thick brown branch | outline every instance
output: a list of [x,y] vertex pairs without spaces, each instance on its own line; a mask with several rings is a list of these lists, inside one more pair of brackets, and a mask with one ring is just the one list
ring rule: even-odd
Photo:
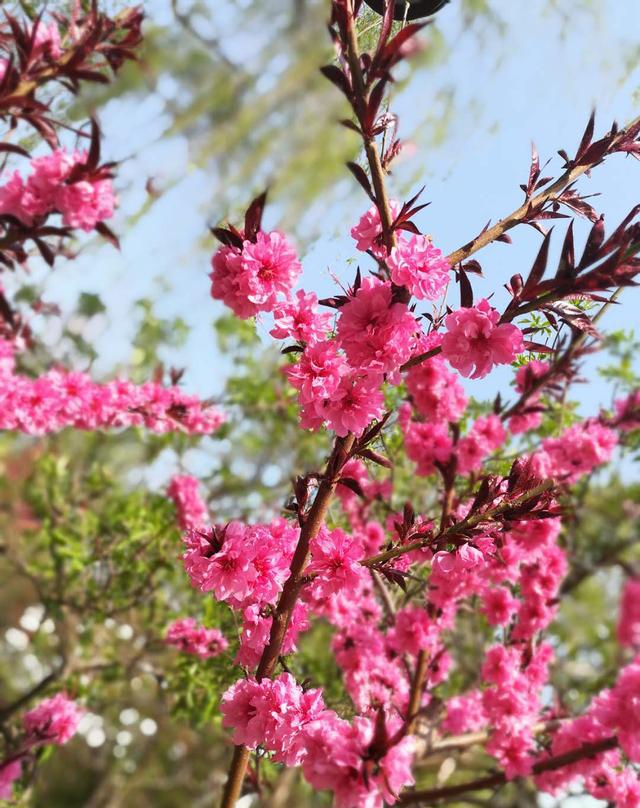
[[[269,641],[263,652],[256,674],[257,680],[270,677],[273,673],[280,655],[283,642],[303,581],[303,573],[309,559],[310,543],[317,535],[324,523],[334,490],[339,480],[340,472],[349,455],[355,439],[349,434],[346,438],[337,438],[324,475],[320,484],[313,503],[304,521],[297,546],[291,563],[289,577],[284,586],[277,604],[271,628]],[[233,808],[240,795],[250,754],[249,749],[239,746],[235,748],[220,808]]]
[[[474,781],[441,788],[409,791],[401,795],[397,803],[399,805],[407,805],[419,802],[430,803],[450,799],[469,792],[487,789],[495,789],[506,784],[507,779],[504,773],[500,772]],[[579,747],[564,754],[542,760],[534,764],[532,772],[537,775],[556,770],[584,759],[592,757],[617,747],[618,743],[617,737],[613,736],[590,744],[584,744]]]

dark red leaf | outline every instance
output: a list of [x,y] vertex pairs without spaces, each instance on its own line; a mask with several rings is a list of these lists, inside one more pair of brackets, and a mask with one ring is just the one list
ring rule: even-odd
[[118,238],[108,226],[103,222],[99,222],[94,226],[97,232],[117,249],[120,250],[120,243]]
[[523,290],[523,295],[525,299],[529,299],[535,289],[538,285],[544,274],[547,266],[550,241],[552,231],[550,230],[545,237],[525,283]]
[[345,163],[353,175],[365,192],[371,201],[376,204],[375,196],[368,177],[364,169],[357,163],[350,161]]
[[245,215],[244,233],[245,239],[254,242],[258,232],[261,228],[262,217],[267,196],[267,191],[264,191],[250,203]]

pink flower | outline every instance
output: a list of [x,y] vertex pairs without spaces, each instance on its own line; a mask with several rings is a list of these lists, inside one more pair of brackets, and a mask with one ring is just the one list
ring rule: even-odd
[[84,374],[55,370],[34,378],[13,373],[12,349],[5,340],[0,340],[0,350],[2,381],[0,388],[0,429],[21,431],[30,434],[48,434],[69,427],[91,430],[143,426],[159,433],[179,430],[195,434],[208,434],[219,428],[225,419],[216,407],[207,407],[194,397],[187,395],[177,387],[167,388],[153,382],[138,386],[130,382],[118,380],[99,385]]
[[208,519],[207,506],[201,498],[199,492],[199,481],[191,475],[175,475],[171,480],[166,493],[173,501],[177,511],[179,526],[183,529],[196,528],[207,523]]
[[446,575],[452,572],[456,569],[456,562],[455,555],[446,551],[437,551],[432,558],[432,567],[433,571],[440,575]]
[[439,631],[437,625],[429,617],[424,609],[416,607],[406,607],[396,612],[392,641],[393,647],[400,653],[416,654],[421,650],[434,650],[439,644]]
[[[467,397],[455,374],[448,371],[445,360],[437,355],[412,367],[407,371],[405,380],[414,405],[419,414],[427,421],[436,422],[456,422],[462,417],[467,405]],[[430,348],[424,347],[425,352]]]
[[[356,242],[357,249],[364,252],[370,250],[378,257],[384,257],[386,254],[386,249],[382,243],[382,229],[379,212],[377,207],[373,204],[360,219],[358,223],[351,230],[351,235]],[[396,217],[400,213],[401,207],[401,203],[395,200],[390,200],[390,208],[392,217]]]
[[277,758],[292,766],[297,764],[305,757],[304,739],[300,737],[305,726],[319,720],[327,713],[319,690],[303,691],[290,673],[284,673],[272,680],[266,678],[257,683],[254,679],[240,680],[230,687],[222,696],[221,710],[224,726],[232,728],[234,743],[248,745],[251,749],[259,745],[277,753]]
[[13,216],[21,221],[25,225],[30,226],[33,222],[33,215],[29,205],[25,206],[25,189],[24,182],[18,170],[12,173],[10,180],[0,187],[0,214]]
[[485,654],[485,659],[482,668],[482,676],[484,680],[490,683],[502,686],[512,681],[518,676],[520,663],[520,656],[517,650],[513,647],[508,648],[502,645],[494,645],[487,650]]
[[290,383],[300,392],[300,401],[303,407],[308,407],[314,410],[323,400],[331,398],[339,386],[342,379],[349,370],[349,366],[342,355],[338,353],[338,345],[333,339],[307,345],[297,364],[286,369],[286,373]]
[[251,679],[237,681],[223,694],[220,709],[223,719],[223,726],[233,729],[233,740],[235,744],[241,744],[253,748],[264,742],[268,717],[261,707],[263,692],[263,683],[265,688],[271,686],[271,680],[263,679],[261,683]]
[[245,319],[263,311],[273,311],[278,303],[279,295],[288,298],[302,270],[294,249],[285,236],[277,231],[267,232],[259,231],[254,242],[245,240],[242,248],[223,246],[212,257],[211,292],[213,298],[222,300],[239,317]]
[[358,290],[340,310],[340,315],[337,326],[337,335],[339,343],[344,350],[352,367],[382,373],[396,370],[410,357],[418,325],[404,303],[393,302],[391,284],[372,278],[366,278]]
[[456,565],[459,569],[469,569],[477,566],[484,561],[484,555],[479,549],[467,543],[465,543],[458,548],[455,555]]
[[352,371],[342,378],[332,397],[323,403],[322,410],[322,416],[329,428],[333,429],[338,436],[343,437],[350,433],[359,436],[372,421],[381,417],[384,411],[384,400],[381,390],[382,379],[378,375],[371,373],[362,374]]
[[13,793],[13,783],[22,775],[22,765],[20,760],[15,760],[4,764],[0,764],[0,800],[11,800]]
[[[235,662],[248,668],[256,667],[269,640],[273,617],[262,610],[258,603],[245,607],[243,614],[242,634],[240,641],[240,647]],[[283,642],[281,651],[284,656],[297,650],[296,644],[299,634],[309,628],[308,607],[299,600],[295,605]]]
[[518,369],[515,375],[515,385],[517,392],[522,393],[529,392],[536,381],[544,376],[549,371],[550,367],[548,362],[535,359],[532,359]]
[[249,602],[263,604],[275,602],[288,575],[290,563],[300,530],[279,518],[267,525],[245,525],[239,522],[231,522],[223,528],[217,528],[209,531],[189,530],[184,536],[186,551],[183,556],[185,567],[193,585],[204,591],[213,591],[217,600],[225,601],[233,608],[244,609]]
[[50,698],[46,699],[24,715],[23,723],[31,743],[48,743],[62,745],[68,742],[76,732],[84,711],[72,700],[65,693],[61,692]]
[[432,243],[430,238],[422,235],[413,235],[408,239],[399,239],[397,246],[393,248],[386,262],[390,272],[392,281],[397,285],[406,287],[412,295],[418,299],[435,300],[442,296],[449,281],[450,265],[448,261]]
[[317,295],[299,290],[296,294],[296,299],[277,304],[274,309],[275,322],[270,334],[278,339],[292,338],[297,342],[310,344],[324,339],[331,326],[332,314],[328,312],[318,313],[317,309],[318,301]]
[[86,232],[90,232],[96,224],[112,217],[116,208],[117,199],[114,193],[111,178],[83,180],[63,185],[56,196],[56,207],[62,212],[63,224],[69,227],[81,229]]
[[323,528],[311,545],[311,561],[308,568],[308,575],[315,577],[311,586],[315,597],[326,597],[330,595],[359,585],[361,570],[359,562],[364,556],[362,544],[357,539],[338,528],[330,531]]
[[456,453],[458,461],[457,466],[459,473],[464,474],[480,470],[484,459],[493,451],[501,446],[506,438],[506,433],[498,416],[492,414],[478,418],[472,426],[468,434],[460,440],[456,446]]
[[453,442],[447,424],[437,423],[424,423],[411,420],[411,410],[409,405],[402,405],[399,410],[399,421],[404,437],[406,453],[409,458],[417,464],[416,473],[421,476],[428,476],[434,473],[437,463],[445,464],[449,461],[453,447]]
[[482,610],[485,614],[490,625],[495,626],[499,626],[506,625],[510,620],[517,610],[519,603],[518,599],[513,597],[508,589],[501,587],[486,590],[482,599],[483,604]]
[[523,334],[516,326],[507,323],[499,325],[500,315],[484,298],[474,308],[463,308],[449,314],[445,319],[447,331],[443,338],[442,345],[443,354],[450,364],[464,376],[476,379],[486,376],[495,365],[510,363],[523,348]]
[[35,22],[34,53],[37,56],[46,55],[49,59],[56,60],[60,57],[62,53],[60,35],[56,22],[52,21],[48,24],[43,23],[41,19]]
[[86,152],[69,153],[63,149],[57,149],[49,154],[31,160],[32,173],[25,184],[16,172],[8,183],[0,188],[0,211],[15,216],[28,226],[36,219],[57,212],[61,213],[64,225],[90,231],[100,222],[112,216],[117,203],[109,173],[105,169],[88,170]]
[[532,458],[536,463],[541,477],[556,477],[572,484],[598,466],[609,461],[618,442],[616,434],[610,429],[595,421],[591,421],[571,426],[557,438],[548,438],[543,441],[541,450],[535,453]]
[[486,723],[482,702],[482,693],[478,690],[473,690],[464,694],[450,698],[446,703],[446,716],[441,727],[447,732],[455,735],[480,730]]
[[204,659],[220,655],[227,649],[228,643],[219,629],[208,629],[198,625],[193,618],[185,618],[174,621],[167,629],[165,636],[165,642],[178,648],[185,653],[191,654]]
[[255,242],[245,241],[242,252],[242,267],[243,271],[240,281],[241,289],[246,290],[248,298],[262,310],[272,310],[276,303],[278,294],[289,296],[292,288],[298,279],[302,268],[293,247],[282,233],[275,231],[269,233],[261,232],[257,233]]
[[617,635],[620,645],[633,648],[640,649],[640,578],[628,578],[625,584],[620,601],[620,609],[617,627]]

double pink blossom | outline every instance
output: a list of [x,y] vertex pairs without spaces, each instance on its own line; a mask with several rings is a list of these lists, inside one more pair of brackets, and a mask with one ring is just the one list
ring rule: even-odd
[[298,290],[294,298],[277,304],[274,308],[273,313],[275,322],[270,334],[277,339],[291,338],[297,342],[309,344],[323,340],[331,328],[332,316],[330,312],[319,312],[317,295]]
[[392,280],[396,285],[406,287],[413,296],[420,300],[436,300],[444,294],[450,279],[450,265],[439,249],[435,247],[429,237],[421,235],[412,235],[409,239],[399,238],[396,246],[392,249],[386,261]]
[[474,307],[458,309],[445,317],[446,332],[442,341],[442,353],[452,366],[464,376],[475,379],[485,377],[495,365],[511,363],[523,349],[524,343],[522,332],[514,325],[509,323],[499,324],[500,316],[499,312],[491,307],[487,300],[482,299]]
[[259,231],[254,241],[245,240],[241,249],[237,247],[221,246],[212,258],[211,293],[213,298],[221,300],[239,317],[245,319],[262,312],[274,311],[281,297],[288,299],[301,273],[301,266],[294,249],[284,234],[277,231],[267,232]]
[[219,629],[209,629],[198,625],[194,618],[184,618],[175,621],[169,625],[165,634],[165,643],[174,646],[185,653],[205,659],[219,655],[225,651],[228,646],[228,642]]
[[112,217],[117,202],[109,172],[102,170],[89,170],[87,166],[87,152],[68,152],[63,149],[57,149],[50,154],[31,160],[32,173],[25,182],[16,170],[9,181],[0,187],[0,213],[16,217],[28,226],[52,213],[60,213],[64,225],[89,232],[100,222]]
[[373,278],[366,278],[358,290],[340,310],[337,328],[337,338],[353,368],[381,373],[395,371],[410,357],[418,328],[418,324],[404,303],[394,302],[392,284]]
[[63,745],[69,741],[75,734],[84,712],[66,693],[61,692],[50,698],[46,699],[24,715],[23,722],[30,743]]
[[617,629],[617,637],[620,645],[640,650],[640,578],[628,578],[625,583],[621,597]]
[[[384,257],[387,251],[382,241],[382,226],[379,211],[376,205],[372,205],[362,216],[358,222],[350,231],[352,237],[356,242],[357,249],[364,252],[369,251],[373,252],[377,257]],[[394,218],[399,214],[402,206],[398,200],[391,200],[389,204],[391,214]]]

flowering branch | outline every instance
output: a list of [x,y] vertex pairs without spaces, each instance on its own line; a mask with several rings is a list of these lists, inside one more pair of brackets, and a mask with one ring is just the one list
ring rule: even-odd
[[[397,805],[409,805],[415,803],[431,803],[449,799],[471,792],[490,788],[494,789],[507,783],[507,777],[501,772],[471,782],[440,788],[408,791],[399,796]],[[532,774],[537,775],[561,769],[579,761],[601,754],[618,746],[618,739],[613,736],[596,742],[582,745],[569,752],[542,760],[534,764],[532,768]]]
[[506,501],[495,507],[486,511],[473,513],[462,520],[441,531],[434,536],[426,538],[420,538],[365,559],[360,563],[364,566],[376,568],[390,560],[397,558],[414,551],[422,549],[428,546],[440,544],[451,536],[459,535],[475,527],[484,522],[488,522],[540,497],[540,495],[550,491],[558,484],[553,480],[548,480],[533,487],[522,496],[512,501]]
[[[263,652],[256,674],[257,681],[271,677],[280,656],[284,639],[303,581],[303,574],[308,562],[310,542],[315,538],[323,525],[336,486],[340,478],[340,473],[348,458],[355,439],[350,435],[345,438],[337,438],[334,447],[319,485],[313,504],[303,519],[298,543],[291,564],[289,576],[283,588],[275,610],[268,643]],[[236,746],[230,768],[221,803],[221,808],[232,808],[240,795],[251,750],[244,746]]]
[[459,264],[484,247],[504,236],[506,232],[519,224],[534,221],[543,213],[549,204],[562,202],[562,192],[571,186],[578,178],[587,173],[602,162],[605,156],[616,151],[637,155],[640,145],[637,140],[640,129],[640,115],[619,131],[615,125],[601,140],[591,144],[589,133],[593,133],[593,115],[584,134],[590,139],[583,141],[575,159],[571,161],[567,158],[568,167],[564,173],[550,186],[536,195],[529,196],[521,206],[491,227],[485,229],[477,236],[462,247],[449,254],[448,259],[452,265]]

